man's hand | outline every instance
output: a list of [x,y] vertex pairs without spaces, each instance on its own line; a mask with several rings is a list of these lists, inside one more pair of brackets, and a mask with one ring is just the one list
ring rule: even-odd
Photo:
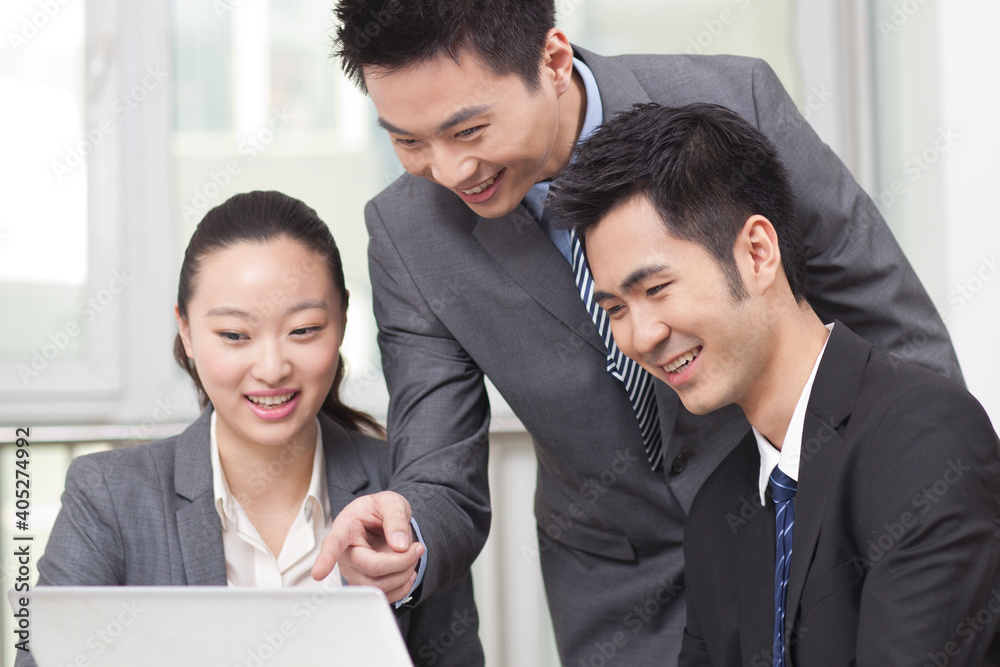
[[330,574],[335,564],[339,562],[341,575],[352,585],[365,585],[377,587],[385,593],[391,603],[407,597],[417,577],[416,568],[425,549],[416,539],[411,523],[411,507],[404,497],[390,490],[358,498],[345,507],[333,522],[331,530],[325,539],[312,571],[313,578],[319,581]]

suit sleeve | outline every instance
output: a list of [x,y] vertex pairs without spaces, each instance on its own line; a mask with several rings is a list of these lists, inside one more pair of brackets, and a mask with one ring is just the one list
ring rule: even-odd
[[473,593],[471,574],[467,572],[457,583],[447,588],[440,589],[410,612],[405,639],[411,659],[416,667],[483,667],[485,660],[478,634],[479,620]]
[[[44,552],[38,563],[38,586],[100,586],[121,585],[124,562],[124,555],[116,514],[106,482],[98,464],[88,456],[74,459],[67,473],[65,488],[61,498],[61,506]],[[34,661],[30,655],[18,650],[15,663],[16,667],[34,667]]]
[[485,542],[490,522],[489,488],[487,479],[489,407],[482,372],[438,319],[434,309],[446,308],[449,304],[427,303],[415,284],[387,232],[375,203],[370,201],[365,212],[370,237],[369,264],[383,369],[390,395],[388,431],[394,474],[389,488],[408,499],[427,548],[428,562],[419,599],[424,599],[438,589],[451,586],[464,576]]
[[89,457],[74,459],[67,473],[65,489],[61,499],[61,506],[43,556],[38,563],[39,585],[83,586],[88,585],[121,585],[124,566],[124,552],[116,513],[107,483],[98,463]]
[[832,150],[821,141],[789,97],[771,68],[758,59],[753,66],[752,85],[757,125],[778,147],[780,155],[789,171],[798,206],[798,218],[802,226],[807,265],[809,302],[824,322],[839,320],[882,350],[913,361],[962,383],[962,376],[950,338],[937,311],[874,204]]
[[925,386],[909,391],[894,403],[876,429],[871,445],[880,455],[857,467],[866,517],[861,525],[872,528],[858,539],[859,561],[866,573],[861,595],[857,650],[857,665],[909,666],[932,663],[960,667],[981,665],[1000,622],[1000,444],[984,411],[975,400],[957,387]]

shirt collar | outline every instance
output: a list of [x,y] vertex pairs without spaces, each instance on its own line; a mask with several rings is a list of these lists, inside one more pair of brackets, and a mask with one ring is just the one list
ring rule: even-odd
[[597,128],[603,120],[603,108],[596,80],[590,68],[575,56],[573,60],[574,67],[580,74],[585,87],[587,109],[585,115],[583,124],[578,142],[586,140]]
[[[210,450],[215,500],[214,504],[221,521],[223,531],[227,530],[230,523],[234,523],[237,518],[236,508],[238,501],[229,488],[221,463],[216,432],[217,413],[213,411],[210,418]],[[316,423],[317,431],[312,470],[308,491],[303,503],[303,509],[309,519],[311,513],[318,510],[322,512],[324,524],[330,520],[330,511],[325,460],[322,437],[321,426],[317,417]]]
[[[759,488],[761,504],[765,506],[765,492],[769,484],[769,478],[775,467],[780,467],[781,471],[798,482],[803,428],[805,415],[814,381],[829,338],[829,333],[801,393],[794,410],[780,451],[761,433],[755,427],[751,427],[756,440],[761,460],[759,475]],[[834,324],[824,325],[828,332],[832,332]]]
[[[590,68],[580,60],[574,57],[573,62],[575,70],[579,73],[584,83],[586,110],[578,142],[585,140],[596,130],[603,120],[603,108],[596,80]],[[541,220],[541,214],[551,181],[543,181],[533,185],[525,197],[525,203],[536,220]]]

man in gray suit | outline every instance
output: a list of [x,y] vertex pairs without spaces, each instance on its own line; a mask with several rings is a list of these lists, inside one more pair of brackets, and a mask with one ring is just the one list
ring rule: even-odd
[[[337,560],[350,583],[373,584],[411,605],[464,575],[486,540],[490,517],[487,473],[489,408],[483,377],[488,375],[532,435],[539,464],[535,508],[539,534],[538,551],[561,658],[566,665],[674,664],[684,625],[682,534],[690,504],[701,483],[747,432],[748,423],[735,405],[701,418],[684,411],[673,392],[623,359],[591,299],[592,285],[575,239],[553,227],[544,206],[548,185],[569,162],[574,144],[604,120],[640,101],[669,106],[705,101],[730,107],[771,138],[790,170],[805,245],[809,301],[823,320],[838,319],[882,348],[960,380],[958,365],[941,320],[868,196],[805,122],[769,67],[759,60],[731,57],[641,56],[602,57],[571,45],[555,24],[552,0],[492,0],[488,2],[342,0],[337,7],[339,56],[348,75],[369,95],[407,172],[365,207],[374,305],[390,401],[388,427],[396,472],[388,492],[354,501],[337,519],[313,573],[322,577]],[[427,566],[420,582],[412,575],[421,557]],[[420,548],[409,525],[411,514],[420,530]]]

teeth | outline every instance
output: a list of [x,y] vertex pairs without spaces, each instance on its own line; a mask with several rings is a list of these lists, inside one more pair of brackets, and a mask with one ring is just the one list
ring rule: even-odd
[[469,190],[460,190],[464,193],[470,195],[477,194],[487,188],[493,184],[497,177],[498,173],[485,182],[476,187]]
[[671,373],[681,370],[696,358],[700,352],[702,348],[698,347],[690,351],[678,358],[670,364],[664,367],[664,372]]
[[271,396],[247,396],[248,399],[258,405],[268,407],[273,407],[281,405],[289,401],[295,394],[294,392],[286,394]]

